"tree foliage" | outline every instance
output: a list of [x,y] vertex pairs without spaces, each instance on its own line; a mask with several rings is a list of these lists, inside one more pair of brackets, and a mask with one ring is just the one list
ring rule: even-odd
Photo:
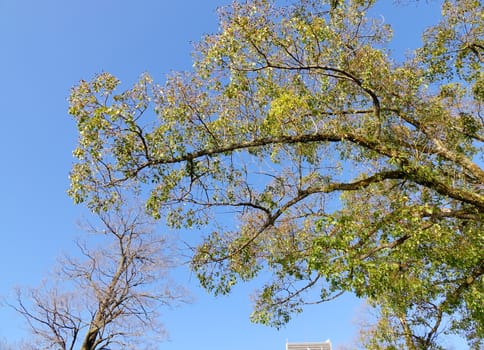
[[92,232],[103,238],[101,247],[94,248],[86,243],[78,242],[81,259],[70,256],[63,258],[55,275],[47,280],[39,288],[18,289],[16,303],[10,305],[25,318],[32,332],[32,342],[25,349],[86,350],[117,349],[149,349],[165,337],[165,329],[160,322],[159,313],[161,307],[171,306],[187,300],[186,293],[182,288],[167,280],[167,271],[173,265],[168,254],[168,244],[165,238],[154,235],[146,217],[137,210],[121,211],[119,208],[108,213],[102,213],[100,217],[103,229],[92,228]]
[[[483,12],[480,0],[443,1],[441,22],[423,32],[423,46],[402,63],[393,59],[388,48],[393,29],[379,18],[369,16],[374,1],[355,0],[349,1],[297,0],[283,6],[269,0],[240,1],[220,10],[220,32],[205,36],[195,49],[194,71],[171,74],[164,85],[158,85],[146,74],[132,88],[117,94],[118,79],[105,72],[89,82],[81,81],[71,92],[69,112],[74,116],[79,132],[79,144],[74,153],[78,160],[72,169],[70,194],[76,202],[86,201],[93,210],[102,212],[118,201],[123,190],[147,194],[146,209],[157,218],[163,217],[174,227],[198,227],[206,231],[205,239],[198,247],[191,263],[203,286],[214,293],[228,293],[237,280],[250,280],[263,270],[272,276],[258,293],[252,320],[281,327],[307,303],[327,301],[347,291],[389,309],[401,322],[403,340],[408,348],[415,349],[437,344],[436,335],[443,330],[461,334],[478,343],[484,334],[483,257],[484,172],[482,165],[484,78],[483,71]],[[235,216],[220,215],[220,208],[230,208]]]

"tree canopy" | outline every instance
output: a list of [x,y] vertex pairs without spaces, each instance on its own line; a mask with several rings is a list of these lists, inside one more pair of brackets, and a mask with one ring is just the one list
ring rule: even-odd
[[238,280],[250,280],[262,271],[271,278],[262,287],[255,302],[252,320],[278,327],[288,322],[293,313],[301,312],[304,304],[329,300],[347,291],[382,307],[382,321],[376,328],[386,336],[374,339],[373,348],[389,346],[387,328],[410,349],[438,348],[438,335],[443,331],[462,334],[477,348],[484,335],[483,255],[484,171],[482,167],[484,78],[483,67],[483,8],[479,0],[443,0],[441,22],[423,32],[423,45],[404,61],[394,59],[388,47],[393,29],[380,18],[370,16],[374,0],[331,1],[317,0],[288,1],[286,6],[270,0],[251,0],[220,9],[220,32],[205,36],[195,47],[193,71],[174,73],[160,86],[145,74],[132,88],[117,93],[119,79],[105,72],[88,81],[81,81],[71,92],[69,113],[76,119],[80,141],[73,155],[78,159],[71,172],[70,194],[76,202],[86,202],[94,211],[104,211],[115,205],[125,190],[146,196],[146,208],[155,218],[163,218],[174,227],[196,227],[205,234],[193,257],[192,266],[204,287],[215,293],[227,293]]

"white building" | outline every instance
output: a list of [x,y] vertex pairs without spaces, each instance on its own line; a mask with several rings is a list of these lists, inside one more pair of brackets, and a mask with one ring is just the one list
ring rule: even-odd
[[332,350],[331,342],[328,340],[324,342],[314,342],[294,343],[286,343],[286,350]]

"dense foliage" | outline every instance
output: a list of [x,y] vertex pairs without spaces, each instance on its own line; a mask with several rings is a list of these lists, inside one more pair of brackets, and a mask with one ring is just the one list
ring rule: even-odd
[[191,262],[203,286],[214,293],[227,293],[238,280],[250,280],[263,271],[271,276],[258,295],[252,317],[255,322],[281,326],[306,303],[329,300],[344,292],[351,292],[381,307],[381,320],[368,347],[377,348],[403,343],[409,349],[438,348],[438,335],[443,331],[462,334],[478,348],[484,334],[483,254],[484,172],[482,168],[484,77],[483,69],[483,7],[479,0],[444,0],[441,22],[423,32],[424,45],[402,63],[393,59],[388,47],[392,34],[391,26],[368,14],[375,1],[361,0],[346,1],[300,0],[281,6],[270,0],[250,0],[220,10],[220,33],[206,36],[196,47],[193,72],[175,73],[160,87],[145,74],[132,88],[117,94],[118,79],[104,72],[90,82],[82,81],[71,92],[70,109],[79,130],[79,144],[74,153],[78,160],[72,171],[70,194],[76,202],[86,201],[94,211],[108,210],[126,190],[147,196],[146,209],[157,218],[163,217],[174,227],[196,227],[206,234]]

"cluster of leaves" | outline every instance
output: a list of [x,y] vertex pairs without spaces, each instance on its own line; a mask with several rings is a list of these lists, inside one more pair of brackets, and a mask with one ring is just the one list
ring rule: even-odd
[[[116,95],[117,79],[105,72],[89,82],[82,82],[71,91],[70,109],[79,130],[79,145],[74,154],[78,160],[71,173],[71,195],[77,203],[86,201],[93,210],[102,212],[117,202],[125,189],[147,195],[146,208],[156,218],[164,217],[173,227],[208,227],[212,216],[220,217],[217,228],[198,247],[191,263],[203,286],[215,293],[227,293],[238,280],[249,280],[263,270],[271,272],[272,279],[262,288],[256,301],[252,320],[280,327],[307,303],[329,300],[344,292],[352,292],[390,310],[402,331],[398,332],[409,349],[435,346],[445,319],[451,319],[447,332],[461,333],[478,346],[484,334],[483,304],[484,242],[482,223],[484,208],[482,150],[484,124],[481,113],[484,97],[482,65],[483,8],[478,0],[444,1],[442,22],[424,32],[424,44],[415,56],[401,63],[394,62],[386,48],[392,28],[367,14],[374,1],[339,1],[299,0],[282,7],[269,0],[252,0],[221,9],[220,33],[206,36],[196,47],[194,72],[173,74],[162,87],[153,83],[149,76],[143,76],[133,88]],[[232,220],[217,216],[223,206],[237,213]],[[306,292],[318,290],[318,299],[309,301]]]

